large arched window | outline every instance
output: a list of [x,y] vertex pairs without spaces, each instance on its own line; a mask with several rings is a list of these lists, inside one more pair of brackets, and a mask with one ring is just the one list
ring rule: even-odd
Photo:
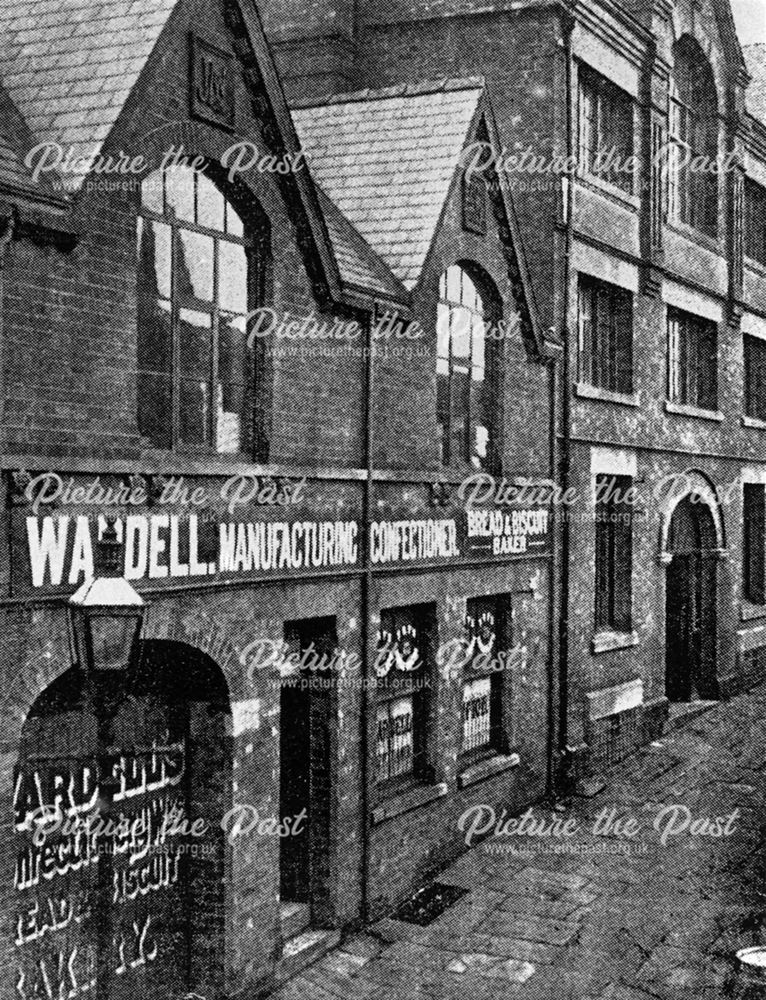
[[718,229],[718,182],[715,170],[718,152],[718,121],[716,89],[711,67],[696,42],[687,35],[674,46],[674,68],[670,83],[669,120],[670,156],[668,182],[668,213],[671,221],[679,221],[715,237]]
[[211,179],[202,172],[183,166],[173,166],[153,173],[144,180],[138,224],[138,431],[158,448],[212,449],[220,453],[236,453],[247,449],[247,386],[252,383],[251,363],[246,342],[246,316],[253,305],[254,255],[244,222]]
[[497,298],[488,294],[489,282],[481,281],[482,289],[464,267],[454,264],[440,278],[437,324],[437,418],[441,460],[444,465],[459,465],[467,463],[477,469],[486,469],[494,463],[496,450],[495,377],[491,339],[487,335],[493,320],[491,313]]

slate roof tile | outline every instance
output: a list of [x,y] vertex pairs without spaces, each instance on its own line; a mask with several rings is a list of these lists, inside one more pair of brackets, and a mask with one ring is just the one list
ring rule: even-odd
[[314,176],[340,210],[410,290],[417,281],[483,93],[483,81],[473,78],[390,87],[380,91],[366,90],[355,94],[339,95],[324,105],[293,108],[293,118]]
[[[66,149],[74,145],[80,155],[91,155],[106,138],[177,0],[135,0],[123,5],[92,0],[5,0],[0,6],[0,79],[38,141],[55,141]],[[72,190],[80,186],[84,176],[70,176],[65,179]]]
[[752,78],[746,92],[746,102],[748,111],[766,125],[766,44],[761,43],[742,46],[747,68]]

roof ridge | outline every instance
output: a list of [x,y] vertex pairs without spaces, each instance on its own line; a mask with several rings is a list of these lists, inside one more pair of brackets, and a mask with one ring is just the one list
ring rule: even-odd
[[296,102],[291,105],[292,110],[306,110],[311,108],[350,103],[357,103],[398,98],[423,96],[436,93],[476,89],[483,89],[485,85],[485,76],[475,75],[467,77],[452,77],[403,83],[379,88],[366,88],[361,90],[329,95],[319,100],[312,98]]

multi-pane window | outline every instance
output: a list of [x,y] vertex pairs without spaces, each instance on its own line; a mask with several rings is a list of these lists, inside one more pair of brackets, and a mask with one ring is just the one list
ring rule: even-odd
[[745,251],[748,256],[761,264],[766,265],[766,188],[749,178],[745,178]]
[[630,394],[633,390],[633,302],[631,293],[616,286],[581,276],[579,286],[579,330],[580,376],[581,380],[595,387],[620,393]]
[[631,492],[633,481],[630,476],[605,474],[596,476],[595,536],[596,540],[595,590],[595,631],[629,632],[632,627],[632,587],[633,499]]
[[235,453],[245,449],[246,389],[252,378],[246,333],[246,319],[251,303],[252,256],[242,220],[224,195],[203,172],[185,167],[171,167],[151,174],[142,184],[141,212],[138,220],[139,296],[138,331],[138,430],[155,446],[213,449],[221,453]]
[[468,463],[477,469],[487,469],[493,460],[496,394],[491,345],[487,337],[489,305],[474,281],[464,268],[454,264],[440,278],[437,323],[437,419],[441,459],[444,465]]
[[422,776],[424,770],[427,716],[428,613],[423,609],[394,609],[382,612],[376,663],[377,684],[376,725],[376,775],[379,782]]
[[718,146],[718,120],[716,91],[711,69],[698,45],[687,37],[676,45],[674,52],[675,63],[669,94],[668,213],[670,219],[687,224],[711,236],[716,236],[718,229],[718,182],[716,169]]
[[766,340],[750,335],[744,335],[745,387],[745,414],[750,417],[766,421]]
[[766,489],[765,485],[745,483],[743,487],[743,588],[745,599],[755,604],[766,604]]
[[718,373],[717,327],[715,323],[674,309],[668,309],[669,400],[673,402],[713,411],[718,408]]
[[627,192],[633,192],[634,117],[632,101],[628,94],[599,74],[587,67],[581,66],[579,72],[579,161],[581,170],[600,177]]
[[503,598],[495,597],[468,599],[465,627],[468,646],[462,686],[462,731],[461,750],[464,755],[500,749],[502,738],[502,711],[503,673],[501,668],[508,658],[503,656],[508,637],[505,627],[505,604]]

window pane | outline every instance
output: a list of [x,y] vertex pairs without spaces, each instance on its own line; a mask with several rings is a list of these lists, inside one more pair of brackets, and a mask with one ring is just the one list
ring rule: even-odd
[[164,214],[163,172],[160,169],[150,174],[142,183],[141,192],[142,208],[160,215]]
[[446,304],[439,302],[437,309],[437,373],[448,375],[450,347],[450,312],[449,308]]
[[139,431],[157,448],[170,448],[172,443],[172,334],[170,301],[153,299],[149,296],[142,296],[139,305],[139,315],[137,349],[137,419]]
[[205,302],[212,302],[214,289],[214,241],[212,237],[182,229],[179,229],[179,255],[177,271],[178,291],[181,299],[190,298]]
[[172,447],[172,376],[140,371],[137,375],[137,418],[139,433],[148,439],[154,447],[168,449]]
[[165,172],[165,182],[167,209],[175,212],[176,217],[181,221],[195,222],[195,180],[196,172],[190,168],[181,166],[167,168]]
[[465,683],[463,687],[462,722],[462,748],[464,752],[480,748],[489,745],[491,737],[490,715],[491,693],[491,680],[488,676]]
[[222,309],[243,315],[248,312],[248,272],[245,248],[241,245],[222,240],[219,244],[219,303]]
[[378,706],[376,713],[376,773],[378,781],[386,781],[390,776],[390,733],[391,727],[388,704]]
[[220,319],[217,400],[217,440],[216,445],[218,453],[234,453],[240,451],[242,446],[241,431],[242,416],[244,409],[244,391],[247,369],[245,323],[237,317],[227,317],[222,315]]
[[210,375],[211,318],[209,314],[187,309],[181,309],[179,327],[179,354],[180,372],[183,377],[194,376],[201,376],[207,379]]
[[467,273],[463,270],[462,277],[462,286],[461,303],[469,309],[473,311],[477,311],[481,309],[481,304],[475,284]]
[[484,378],[485,356],[485,326],[483,317],[476,315],[473,317],[472,330],[472,361],[474,369],[474,379],[482,382]]
[[226,230],[228,234],[242,238],[244,234],[244,228],[243,223],[240,217],[228,201],[226,204]]
[[197,177],[197,222],[201,226],[223,232],[225,224],[225,201],[223,195],[211,180],[200,172]]
[[461,281],[462,271],[460,267],[456,266],[452,266],[447,270],[446,281],[447,291],[446,298],[453,303],[460,303],[461,299]]
[[412,773],[414,760],[413,731],[413,697],[406,697],[393,702],[391,706],[391,727],[392,728],[390,778]]
[[179,417],[179,436],[182,443],[196,445],[204,445],[209,443],[209,382],[202,380],[192,380],[182,379],[180,384]]
[[472,315],[465,307],[456,307],[452,309],[451,317],[452,353],[454,359],[469,359],[471,355],[471,343]]
[[165,224],[138,218],[139,288],[139,296],[147,294],[167,298],[171,296],[171,228]]

